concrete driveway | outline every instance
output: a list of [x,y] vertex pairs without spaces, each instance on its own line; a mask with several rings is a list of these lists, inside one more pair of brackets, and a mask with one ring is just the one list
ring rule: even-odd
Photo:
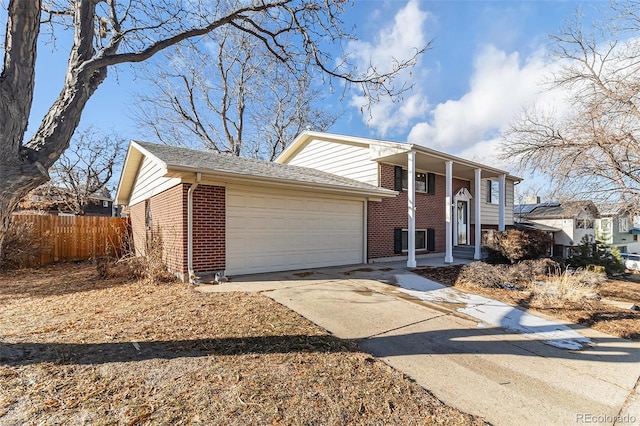
[[446,403],[467,412],[485,417],[490,422],[497,425],[640,424],[640,344],[575,326],[574,330],[592,341],[592,346],[582,350],[561,349],[501,327],[488,325],[453,309],[448,304],[425,301],[403,291],[396,286],[396,276],[407,272],[400,263],[376,264],[240,277],[224,284],[199,286],[197,290],[206,292],[247,291],[260,292],[297,312],[340,338],[357,339],[361,348],[411,377]]

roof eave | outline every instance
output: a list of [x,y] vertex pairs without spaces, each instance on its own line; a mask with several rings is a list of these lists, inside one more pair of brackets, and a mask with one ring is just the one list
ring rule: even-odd
[[256,175],[248,175],[237,173],[219,171],[208,169],[184,166],[173,166],[169,165],[166,177],[178,177],[188,182],[192,180],[186,173],[192,174],[201,173],[203,176],[208,177],[241,183],[253,183],[257,182],[266,183],[283,187],[298,189],[322,189],[329,192],[350,195],[366,196],[368,198],[388,198],[397,196],[399,192],[381,188],[373,187],[370,189],[318,183],[298,181],[287,179],[274,178]]
[[512,175],[507,171],[496,168],[465,159],[429,148],[421,145],[411,144],[411,149],[416,151],[421,152],[446,161],[450,160],[463,165],[474,168],[477,168],[495,173],[498,175],[505,174],[508,179],[515,181],[522,181],[523,178]]
[[138,150],[138,153],[133,153],[134,148],[133,145],[133,141],[131,141],[127,150],[116,192],[114,199],[114,203],[118,205],[123,205],[128,203],[131,190],[130,185],[126,190],[123,186],[126,178],[127,179],[133,168],[138,168],[143,158],[142,154]]
[[[149,158],[157,163],[165,170],[167,170],[167,164],[156,156],[138,144],[135,140],[131,140],[126,155],[116,193],[114,199],[114,203],[118,205],[128,205],[133,187],[133,184],[140,168],[144,158]],[[129,186],[125,184],[129,182]]]

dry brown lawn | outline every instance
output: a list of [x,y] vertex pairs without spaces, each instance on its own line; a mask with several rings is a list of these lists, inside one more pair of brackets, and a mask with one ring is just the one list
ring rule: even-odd
[[354,424],[483,424],[482,420],[447,406],[403,375],[356,349],[354,343],[340,340],[293,312],[264,296],[249,293],[203,294],[181,284],[152,285],[141,281],[131,282],[118,278],[98,280],[94,266],[87,264],[61,264],[30,270],[0,273],[0,425],[42,424],[285,424],[333,425]]
[[[524,285],[519,289],[489,288],[480,286],[473,282],[460,279],[461,265],[442,267],[426,267],[415,270],[419,274],[438,282],[510,304],[519,306],[551,316],[587,326],[608,334],[635,340],[640,340],[640,312],[615,306],[596,300],[586,300],[579,302],[574,302],[566,300],[552,300],[536,297],[530,286]],[[625,302],[630,306],[634,304],[640,307],[640,283],[635,281],[608,280],[595,287],[595,292],[603,298]]]

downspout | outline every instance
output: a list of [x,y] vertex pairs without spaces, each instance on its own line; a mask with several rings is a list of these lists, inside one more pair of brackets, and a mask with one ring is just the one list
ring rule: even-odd
[[363,225],[363,263],[366,264],[368,263],[368,246],[367,248],[368,242],[368,200],[364,201]]
[[187,236],[188,242],[187,246],[188,254],[188,266],[189,284],[196,284],[198,277],[196,277],[193,267],[193,193],[198,186],[201,179],[201,173],[197,171],[195,181],[190,187],[188,191],[187,204],[187,228]]

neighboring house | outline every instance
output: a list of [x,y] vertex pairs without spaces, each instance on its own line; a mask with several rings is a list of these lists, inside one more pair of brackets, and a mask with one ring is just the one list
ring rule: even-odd
[[[75,214],[64,199],[71,197],[64,189],[50,185],[43,185],[31,191],[20,203],[18,207],[18,211],[37,211],[52,215],[69,216],[74,216]],[[114,207],[114,201],[110,196],[106,189],[104,194],[95,194],[89,197],[85,206],[84,213],[85,216],[116,216],[118,212]]]
[[526,225],[552,233],[554,238],[553,254],[558,256],[569,257],[573,246],[579,245],[582,239],[587,235],[595,238],[596,234],[595,225],[600,216],[594,203],[590,201],[571,201],[573,202],[555,203],[551,202],[547,203],[527,204],[516,205],[514,210],[515,222]]
[[222,271],[229,275],[362,263],[389,258],[406,258],[409,266],[415,266],[416,255],[437,254],[452,262],[454,246],[470,246],[473,253],[480,257],[481,232],[502,229],[513,223],[513,186],[518,179],[503,171],[458,158],[420,146],[323,133],[304,132],[272,163],[162,145],[132,141],[129,147],[115,201],[128,207],[137,251],[144,254],[150,235],[159,235],[163,240],[165,261],[170,270],[185,279],[208,272]]
[[600,216],[595,225],[597,237],[608,245],[617,247],[621,253],[632,252],[637,253],[640,246],[638,242],[638,234],[640,230],[633,228],[633,219],[622,204],[601,204],[597,206]]

